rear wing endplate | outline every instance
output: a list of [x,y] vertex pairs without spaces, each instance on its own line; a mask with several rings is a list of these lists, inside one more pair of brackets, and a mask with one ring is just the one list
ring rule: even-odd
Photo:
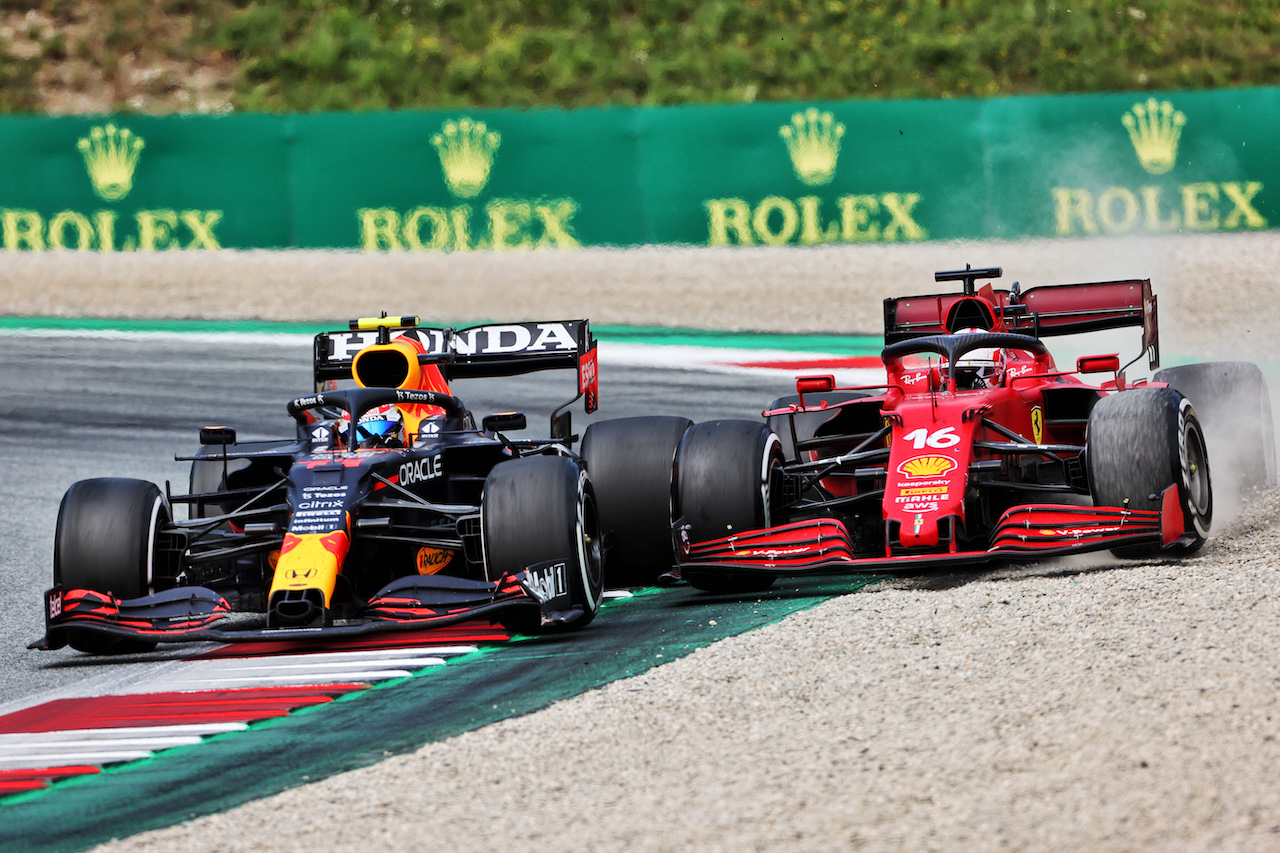
[[914,296],[885,299],[885,345],[914,338],[949,333],[946,320],[953,305],[962,300],[976,298],[989,302],[1006,331],[1037,337],[1082,333],[1140,325],[1143,330],[1143,351],[1148,354],[1152,371],[1159,365],[1157,302],[1149,280],[1133,280],[1041,286],[1020,293],[1015,290],[994,290],[988,285],[972,293]]
[[478,325],[460,329],[413,326],[414,318],[381,318],[386,324],[370,327],[376,320],[352,321],[352,329],[319,333],[314,340],[314,377],[318,388],[326,381],[352,379],[352,364],[357,353],[392,334],[418,340],[424,351],[418,358],[420,363],[437,365],[447,380],[482,377],[503,377],[554,369],[577,369],[579,377],[579,396],[585,396],[586,411],[595,412],[598,402],[598,370],[596,358],[596,342],[585,319]]

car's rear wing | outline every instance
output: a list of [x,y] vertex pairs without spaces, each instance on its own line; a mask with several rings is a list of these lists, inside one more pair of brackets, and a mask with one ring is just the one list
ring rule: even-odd
[[[1157,302],[1148,279],[1042,286],[1019,292],[1016,283],[1012,290],[995,290],[988,284],[977,290],[972,289],[972,273],[984,273],[983,278],[1001,275],[998,268],[985,270],[962,271],[970,277],[964,293],[886,298],[884,305],[886,345],[913,338],[950,333],[960,328],[984,325],[982,318],[990,320],[994,329],[1039,337],[1080,333],[1135,326],[1143,328],[1143,351],[1149,355],[1151,370],[1159,365]],[[963,274],[958,273],[937,273],[938,280],[954,280]]]
[[314,376],[318,389],[329,380],[352,379],[352,367],[357,353],[369,346],[388,342],[392,336],[410,338],[418,342],[423,351],[418,357],[420,364],[436,364],[448,380],[463,378],[512,376],[536,371],[556,369],[577,369],[579,377],[579,396],[585,395],[586,411],[595,412],[598,401],[598,375],[595,340],[586,319],[477,325],[461,329],[417,326],[417,317],[383,317],[352,320],[346,330],[319,333],[314,340]]

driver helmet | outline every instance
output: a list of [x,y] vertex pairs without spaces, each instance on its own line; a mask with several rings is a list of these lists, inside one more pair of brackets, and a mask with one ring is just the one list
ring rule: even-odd
[[[970,387],[993,387],[1001,384],[1004,379],[1007,362],[1007,352],[1002,348],[980,348],[969,351],[956,361],[955,367],[958,377],[963,377],[970,380]],[[988,330],[972,328],[957,331],[956,334],[966,334],[983,333]]]
[[[406,446],[404,420],[395,404],[385,404],[371,409],[362,415],[356,425],[356,445],[357,449],[401,448]],[[349,423],[350,415],[344,412],[344,421]]]

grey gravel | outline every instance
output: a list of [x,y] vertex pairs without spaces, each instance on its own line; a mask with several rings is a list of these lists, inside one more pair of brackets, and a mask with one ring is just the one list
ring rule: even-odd
[[[455,850],[801,851],[892,850],[1280,850],[1280,661],[1279,496],[1254,492],[1230,514],[1219,512],[1215,534],[1196,559],[1128,563],[1105,557],[881,584],[548,708],[221,814],[100,846],[99,851],[284,851],[444,848]],[[170,316],[331,317],[368,311],[366,291],[357,307],[343,291],[355,280],[402,289],[388,311],[434,309],[439,317],[496,317],[494,293],[506,294],[501,316],[586,315],[598,323],[670,324],[726,328],[876,332],[883,296],[934,291],[933,270],[1000,263],[1025,285],[1096,278],[1151,277],[1160,296],[1164,350],[1189,355],[1275,360],[1280,322],[1274,277],[1280,241],[1271,234],[1114,241],[854,247],[795,250],[643,250],[560,254],[338,257],[325,265],[313,255],[213,254],[199,273],[186,257],[154,259],[180,287],[127,286],[145,279],[146,258],[70,259],[90,268],[81,281],[105,282],[112,301],[95,300],[55,274],[58,258],[23,257],[0,268],[0,311],[144,315],[155,302]],[[12,283],[38,274],[54,280],[38,302]]]

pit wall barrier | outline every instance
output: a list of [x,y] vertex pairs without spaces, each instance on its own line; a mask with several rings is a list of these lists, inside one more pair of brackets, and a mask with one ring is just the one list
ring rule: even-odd
[[452,251],[664,244],[719,246],[852,243],[1260,230],[1280,224],[1280,87],[1227,90],[928,101],[857,101],[652,108],[410,111],[342,114],[184,116],[0,117],[0,242],[6,250],[152,251],[227,248],[331,248],[376,251]]

